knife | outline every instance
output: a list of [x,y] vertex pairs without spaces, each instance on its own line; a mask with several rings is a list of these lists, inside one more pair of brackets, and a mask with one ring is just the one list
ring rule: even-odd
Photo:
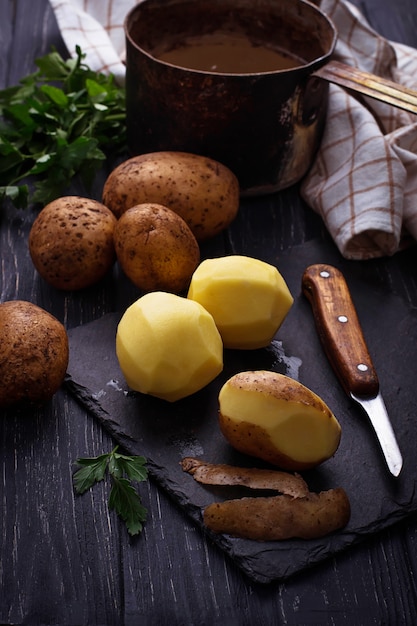
[[318,333],[329,360],[347,394],[362,407],[368,416],[378,439],[388,468],[394,477],[399,477],[403,463],[402,457],[381,393],[378,379],[345,278],[337,268],[324,264],[316,264],[308,267],[302,276],[302,291],[311,304]]

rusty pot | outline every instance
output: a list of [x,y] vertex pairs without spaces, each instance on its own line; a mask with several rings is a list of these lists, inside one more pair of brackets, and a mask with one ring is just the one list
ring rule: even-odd
[[[336,29],[327,16],[315,5],[305,0],[171,0],[142,0],[128,14],[125,21],[126,47],[126,82],[128,145],[131,155],[163,150],[180,150],[209,156],[227,165],[238,177],[243,195],[270,193],[292,185],[302,178],[310,167],[321,138],[327,110],[328,79],[346,85],[348,81],[342,69],[329,63],[337,38]],[[235,37],[251,46],[248,55],[256,65],[242,70],[240,64],[223,67],[223,57],[207,67],[192,57],[192,42],[210,41],[212,36],[223,37],[223,43]],[[275,52],[280,60],[271,68],[260,53],[266,49]],[[186,53],[186,61],[174,55],[181,51]]]

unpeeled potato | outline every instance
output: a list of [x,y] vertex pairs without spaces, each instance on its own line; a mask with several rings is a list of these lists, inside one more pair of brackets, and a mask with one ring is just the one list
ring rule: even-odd
[[226,166],[210,158],[183,152],[162,151],[135,156],[123,162],[110,173],[103,188],[102,201],[118,218],[129,208],[138,204],[155,203],[166,206],[182,217],[188,225],[198,241],[210,238],[224,230],[235,219],[239,205],[239,186],[237,178]]
[[68,364],[69,350],[67,333],[61,322],[45,310],[30,302],[17,300],[0,303],[0,408],[15,406],[42,405],[51,398],[63,382]]
[[166,207],[153,203],[145,203],[130,208],[119,218],[114,231],[114,239],[117,259],[124,272],[137,287],[145,291],[166,291],[178,293],[184,290],[188,287],[191,277],[200,260],[200,251],[199,246],[193,234],[183,219],[178,215]]
[[333,456],[339,446],[341,435],[341,426],[334,415],[321,398],[305,386],[289,377],[275,372],[262,370],[241,372],[230,378],[222,387],[219,394],[219,422],[222,433],[232,446],[241,452],[268,462],[283,469],[300,471],[314,467]]
[[34,221],[29,236],[29,250],[35,268],[47,283],[58,289],[65,290],[79,290],[92,285],[100,280],[108,273],[115,261],[113,231],[117,220],[110,210],[102,204],[94,200],[78,196],[65,196],[52,201],[44,207]]

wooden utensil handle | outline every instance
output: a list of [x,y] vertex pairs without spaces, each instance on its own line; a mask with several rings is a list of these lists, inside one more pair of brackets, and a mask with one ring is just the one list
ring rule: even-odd
[[377,395],[379,388],[378,378],[371,359],[348,287],[343,275],[338,269],[333,266],[322,264],[308,266],[302,277],[302,286],[303,292],[310,302],[312,307],[318,333],[328,358],[347,393],[352,393],[358,396],[371,397]]

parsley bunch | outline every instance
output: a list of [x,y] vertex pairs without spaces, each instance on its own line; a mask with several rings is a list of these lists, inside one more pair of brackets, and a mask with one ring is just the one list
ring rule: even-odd
[[[115,84],[113,75],[107,75],[93,71],[83,61],[84,55],[78,46],[75,58],[64,60],[58,52],[54,51],[36,60],[37,71],[22,79],[19,85],[0,90],[0,204],[6,197],[18,208],[25,208],[29,204],[45,204],[60,196],[75,175],[79,174],[84,185],[89,189],[107,154],[115,155],[123,151],[126,143],[125,90]],[[30,188],[24,181],[33,183]]]
[[144,466],[147,460],[141,456],[127,456],[117,452],[118,445],[111,452],[90,458],[78,458],[75,463],[81,468],[75,472],[73,477],[75,490],[80,495],[90,488],[97,482],[103,480],[107,471],[110,476],[112,485],[108,502],[109,509],[114,510],[125,522],[130,535],[136,535],[140,533],[143,527],[142,523],[146,520],[147,512],[146,508],[141,504],[141,500],[137,492],[132,485],[131,481],[140,482],[146,480],[148,475],[147,470]]

